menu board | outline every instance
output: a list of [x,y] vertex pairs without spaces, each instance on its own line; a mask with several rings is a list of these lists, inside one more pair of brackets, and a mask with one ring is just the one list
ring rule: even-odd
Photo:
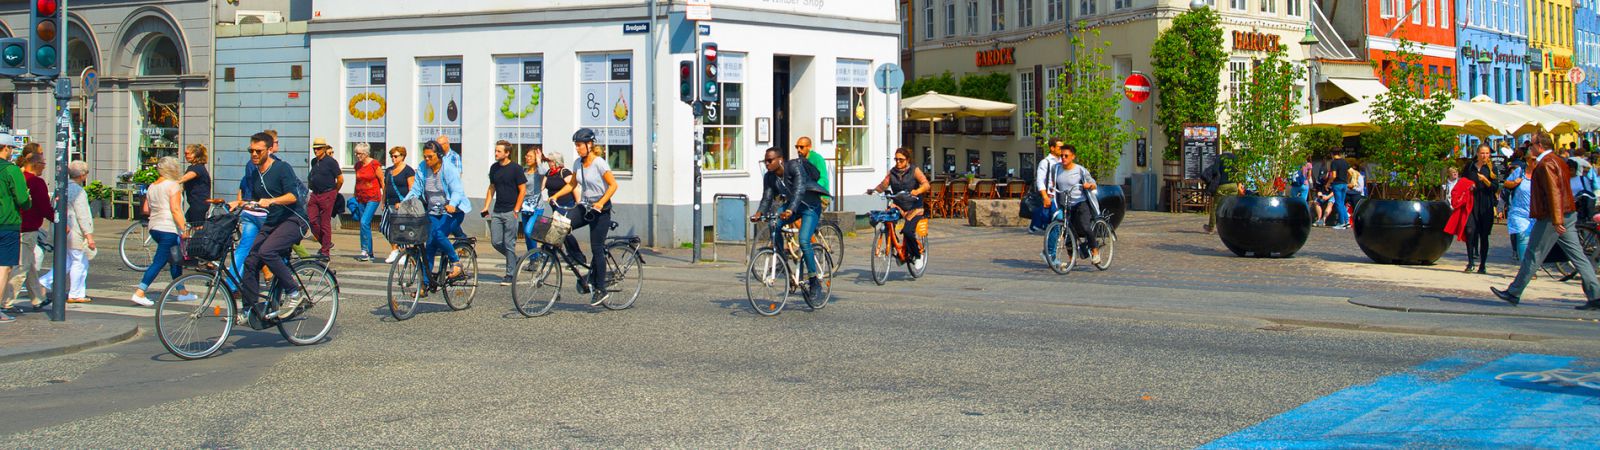
[[1200,179],[1204,168],[1217,164],[1220,147],[1220,127],[1216,124],[1185,124],[1183,128],[1182,151],[1184,166],[1184,179]]

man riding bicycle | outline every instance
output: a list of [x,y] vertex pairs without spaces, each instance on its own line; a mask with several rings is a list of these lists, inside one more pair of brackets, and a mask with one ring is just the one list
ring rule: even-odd
[[[1076,235],[1085,238],[1091,251],[1091,261],[1098,260],[1099,256],[1097,241],[1091,226],[1097,211],[1088,192],[1098,187],[1089,170],[1076,163],[1076,148],[1069,144],[1061,147],[1061,162],[1048,172],[1047,187],[1053,191],[1053,196],[1060,206],[1057,216],[1065,216]],[[1048,234],[1044,251],[1046,262],[1060,267],[1065,265],[1055,255],[1059,237],[1057,234]]]
[[[752,222],[759,221],[762,215],[772,213],[779,207],[780,227],[796,220],[801,220],[797,242],[810,243],[816,231],[822,208],[822,197],[826,192],[817,182],[820,176],[814,166],[804,159],[790,159],[786,149],[771,146],[765,153],[763,162],[767,171],[763,179],[763,196],[757,213],[751,217]],[[813,301],[817,300],[816,296],[823,295],[822,282],[812,246],[802,244],[801,249]],[[782,242],[775,239],[774,248],[783,248]],[[785,204],[779,205],[777,200],[782,196]]]
[[257,211],[265,209],[266,218],[244,262],[239,289],[245,308],[253,308],[260,293],[260,269],[264,264],[283,288],[283,302],[278,310],[268,313],[264,317],[271,319],[290,316],[305,298],[287,262],[288,255],[293,246],[299,243],[308,224],[305,208],[297,194],[301,188],[300,182],[290,165],[272,157],[269,151],[275,139],[267,133],[256,133],[250,137],[249,149],[251,161],[258,169],[245,176],[255,178],[247,181],[251,191],[231,206]]
[[881,190],[896,193],[890,206],[901,211],[903,218],[902,234],[905,244],[907,261],[916,261],[920,256],[921,249],[916,238],[918,223],[924,220],[924,203],[919,196],[929,191],[930,187],[928,179],[920,169],[909,165],[910,150],[904,147],[895,149],[894,166],[885,178],[876,188],[867,190],[866,194],[870,196]]

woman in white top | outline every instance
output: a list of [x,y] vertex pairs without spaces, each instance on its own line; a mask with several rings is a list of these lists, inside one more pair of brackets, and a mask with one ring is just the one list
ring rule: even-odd
[[[88,301],[86,293],[86,279],[89,261],[97,250],[93,235],[94,231],[94,221],[85,192],[84,187],[88,180],[88,164],[82,161],[73,161],[67,166],[70,179],[67,190],[68,202],[67,218],[69,239],[68,264],[69,284],[68,303],[84,303]],[[41,283],[48,288],[52,286],[52,272],[46,272],[41,278]]]
[[[146,291],[159,274],[163,266],[169,266],[170,275],[175,280],[182,275],[181,234],[187,228],[183,210],[182,189],[177,181],[182,174],[182,167],[175,157],[163,157],[156,165],[160,178],[149,186],[146,193],[145,210],[149,217],[149,231],[152,238],[158,245],[154,258],[130,300],[140,306],[150,306],[154,303],[146,297]],[[182,286],[178,286],[178,301],[194,300],[195,296]]]

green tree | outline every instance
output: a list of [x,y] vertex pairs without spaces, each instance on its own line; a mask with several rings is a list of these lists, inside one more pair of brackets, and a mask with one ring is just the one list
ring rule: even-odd
[[1174,18],[1172,25],[1158,36],[1151,49],[1153,72],[1158,89],[1156,116],[1168,141],[1163,154],[1168,161],[1181,158],[1182,125],[1186,123],[1216,123],[1219,106],[1219,89],[1221,74],[1228,55],[1223,48],[1223,32],[1220,26],[1220,16],[1211,7],[1186,11]]
[[1344,145],[1342,131],[1336,127],[1313,127],[1302,129],[1296,132],[1296,142],[1306,153],[1311,159],[1325,159],[1331,156],[1331,151]]
[[1046,93],[1047,102],[1042,114],[1030,113],[1028,118],[1036,123],[1039,138],[1058,137],[1078,150],[1078,163],[1086,166],[1097,179],[1110,182],[1119,164],[1123,146],[1144,131],[1129,120],[1118,118],[1118,110],[1123,99],[1122,80],[1114,79],[1105,60],[1105,53],[1112,43],[1100,39],[1099,30],[1086,31],[1090,40],[1099,43],[1091,46],[1077,34],[1070,40],[1076,58],[1069,58],[1055,88]]
[[1301,91],[1294,86],[1304,78],[1302,72],[1287,61],[1285,47],[1279,46],[1255,67],[1249,84],[1245,84],[1236,101],[1230,102],[1228,108],[1230,123],[1226,126],[1230,141],[1236,148],[1231,171],[1244,176],[1259,195],[1274,196],[1283,194],[1275,187],[1275,180],[1291,172],[1291,165],[1304,161],[1306,148],[1296,144],[1289,129],[1300,115]]
[[952,73],[947,70],[943,74],[935,76],[931,75],[920,77],[907,81],[902,90],[903,97],[911,97],[925,94],[931,91],[940,93],[956,95],[959,91],[957,82]]
[[1441,74],[1428,74],[1416,50],[1417,44],[1402,39],[1392,57],[1396,63],[1387,75],[1389,90],[1377,96],[1366,111],[1375,130],[1361,136],[1366,151],[1367,160],[1392,173],[1382,197],[1392,200],[1425,200],[1431,187],[1440,184],[1440,179],[1450,159],[1456,140],[1456,132],[1439,124],[1452,106],[1453,91],[1447,78]]
[[1012,102],[1010,92],[1011,74],[1003,72],[980,74],[972,73],[961,76],[959,90],[953,94],[967,97],[1008,103]]

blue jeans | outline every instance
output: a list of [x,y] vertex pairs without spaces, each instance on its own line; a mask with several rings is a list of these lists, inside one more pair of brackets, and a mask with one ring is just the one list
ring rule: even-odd
[[1296,198],[1300,198],[1301,200],[1309,202],[1309,187],[1304,185],[1292,186],[1290,189],[1290,196]]
[[[182,256],[180,252],[180,235],[153,229],[149,231],[152,238],[157,243],[158,247],[151,264],[146,270],[139,285],[139,290],[147,291],[150,285],[159,274],[163,266],[168,266],[170,274],[175,281],[182,275]],[[185,289],[180,285],[179,290]]]
[[451,264],[458,262],[459,258],[453,248],[453,244],[450,238],[452,231],[458,230],[465,216],[464,212],[458,212],[441,215],[430,215],[431,222],[430,237],[425,246],[425,256],[422,261],[425,270],[432,270],[429,266],[435,254],[443,254]]
[[357,207],[351,210],[352,214],[359,220],[360,226],[360,245],[364,255],[372,256],[372,234],[371,223],[376,212],[379,206],[379,202],[353,202],[352,200],[351,204]]
[[1034,209],[1029,228],[1031,230],[1042,230],[1047,226],[1058,210],[1058,203],[1052,202],[1050,208],[1040,208]]
[[1529,239],[1529,233],[1525,233],[1510,234],[1511,242],[1513,247],[1514,257],[1519,262],[1525,253]]
[[1348,188],[1348,183],[1336,183],[1331,186],[1334,199],[1334,206],[1338,215],[1336,226],[1349,224],[1349,212],[1345,205]]
[[244,263],[256,239],[264,220],[263,217],[256,216],[249,214],[240,214],[240,236],[239,241],[233,256],[233,271],[236,276],[242,276]]
[[543,208],[530,212],[522,212],[521,215],[522,220],[521,227],[523,233],[525,237],[527,250],[532,251],[538,246],[532,235],[537,219],[544,214]]
[[[792,215],[783,225],[799,220],[801,224],[798,231],[798,237],[807,273],[815,275],[819,273],[811,242],[818,225],[821,211],[819,206],[802,202],[797,214]],[[782,248],[781,242],[775,242],[776,248]],[[781,236],[774,229],[775,237]]]

